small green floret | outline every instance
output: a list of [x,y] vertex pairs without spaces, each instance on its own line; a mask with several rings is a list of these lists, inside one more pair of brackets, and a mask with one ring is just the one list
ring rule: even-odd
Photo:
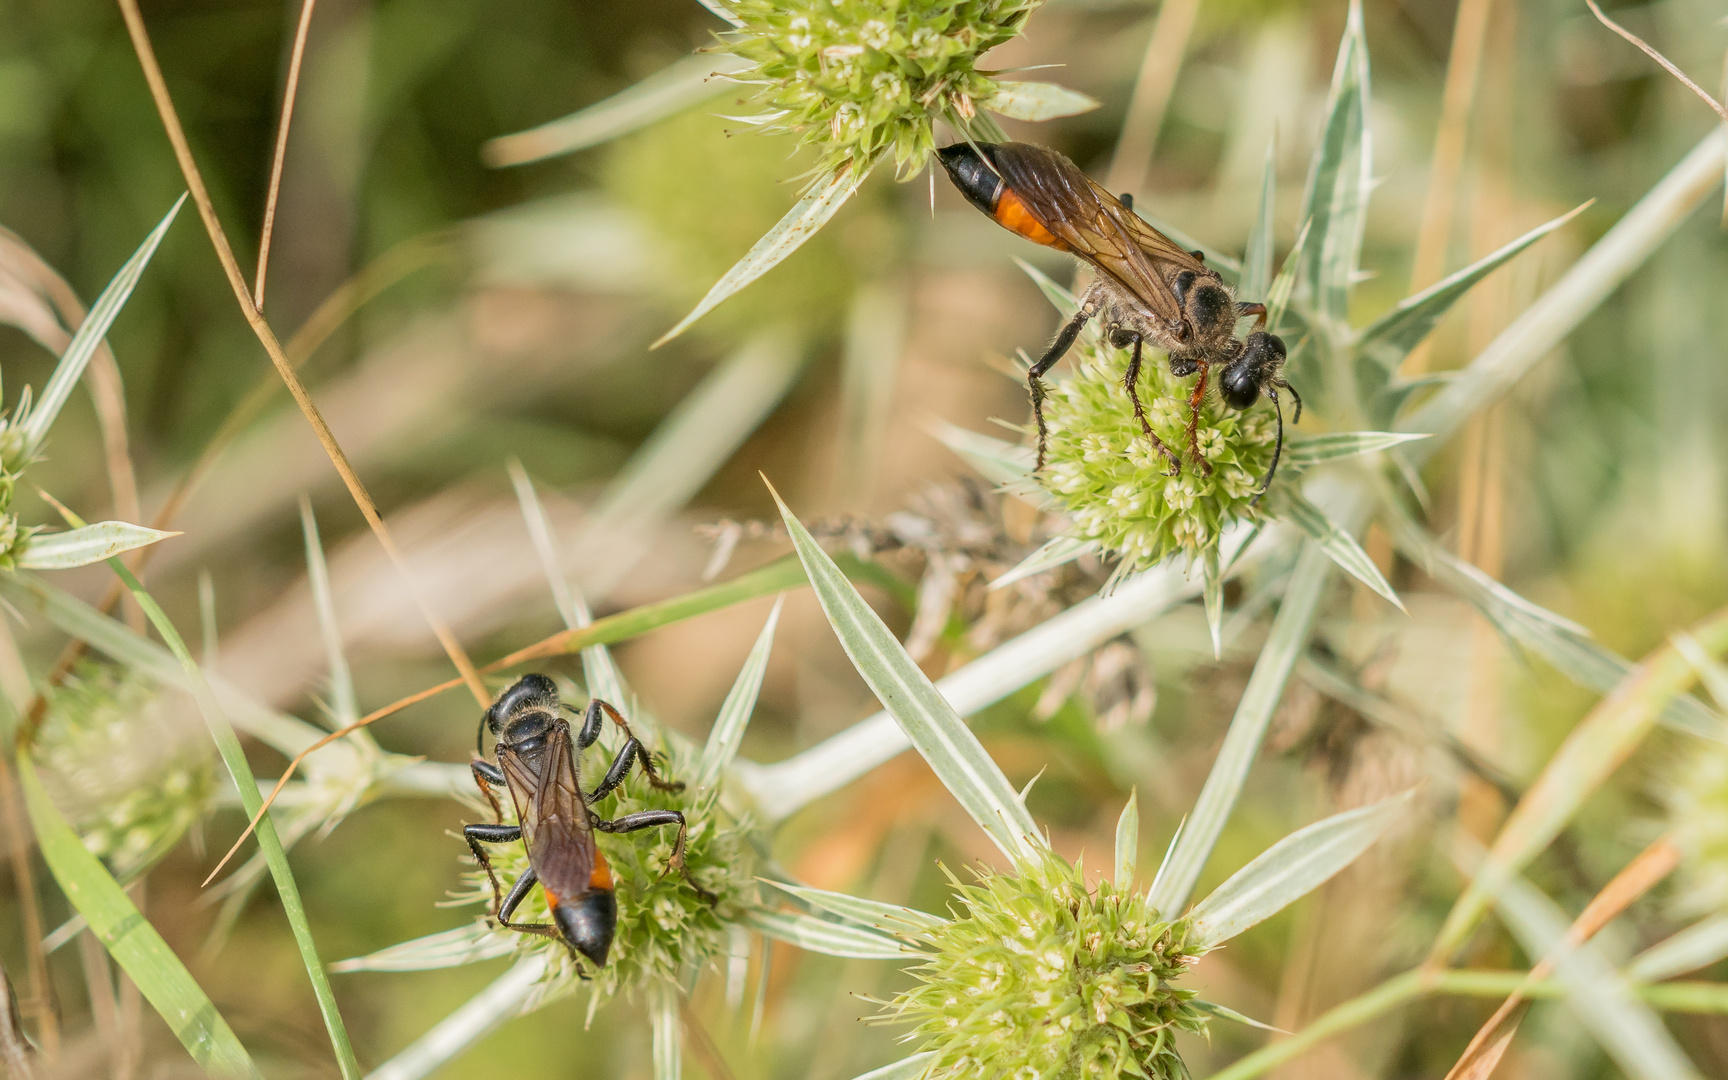
[[1137,1077],[1172,1080],[1189,1076],[1172,1040],[1177,1031],[1203,1032],[1208,1016],[1189,1003],[1195,992],[1172,985],[1198,959],[1199,951],[1188,943],[1186,922],[1163,920],[1138,891],[1119,891],[1107,881],[1088,891],[1080,869],[1051,854],[1041,865],[1020,867],[1016,873],[981,873],[975,886],[953,879],[961,907],[952,921],[912,938],[932,957],[913,971],[921,983],[889,1004],[893,1017],[914,1023],[924,1049],[937,1053],[929,1078],[1013,1077],[1026,1080]]
[[1076,350],[1078,371],[1052,388],[1043,408],[1049,433],[1047,463],[1035,478],[1074,521],[1074,533],[1118,555],[1127,571],[1143,570],[1178,552],[1195,559],[1215,547],[1228,524],[1260,515],[1250,501],[1271,463],[1276,430],[1273,410],[1264,404],[1243,412],[1226,408],[1213,397],[1203,406],[1198,431],[1199,450],[1213,470],[1209,477],[1192,462],[1187,435],[1188,401],[1195,378],[1177,380],[1156,353],[1144,360],[1138,389],[1152,429],[1184,461],[1180,476],[1167,477],[1168,462],[1145,437],[1121,381],[1129,360],[1127,351],[1112,348],[1090,334]]
[[[614,876],[619,921],[606,967],[596,971],[583,959],[593,1008],[622,990],[631,991],[657,981],[674,982],[725,950],[727,925],[740,919],[745,908],[754,903],[756,863],[744,823],[730,819],[718,805],[718,790],[668,792],[654,789],[638,770],[616,791],[594,806],[596,812],[609,819],[648,809],[678,809],[689,822],[685,862],[696,882],[720,899],[713,905],[697,894],[670,864],[676,835],[675,826],[619,835],[597,834],[598,845]],[[495,927],[518,951],[545,950],[550,962],[543,995],[561,996],[579,985],[577,962],[561,942]],[[505,890],[529,867],[526,847],[519,843],[490,847],[490,860]],[[544,891],[536,886],[517,910],[513,922],[551,923]],[[493,895],[485,874],[476,868],[463,876],[471,889],[458,899],[484,904],[490,917]],[[598,744],[583,756],[583,785],[590,788],[612,756]],[[694,770],[676,753],[658,767],[664,777],[676,781]],[[500,792],[506,823],[516,821],[509,798]],[[491,820],[488,805],[483,820]]]
[[725,6],[743,23],[738,32],[724,36],[725,48],[756,65],[736,78],[764,84],[756,100],[767,110],[758,118],[764,130],[788,132],[824,148],[823,172],[864,166],[891,151],[902,176],[918,171],[934,147],[933,121],[939,117],[963,129],[971,124],[998,84],[976,66],[981,55],[1018,35],[1027,17],[1043,0],[909,0],[888,5],[875,0],[734,0]]

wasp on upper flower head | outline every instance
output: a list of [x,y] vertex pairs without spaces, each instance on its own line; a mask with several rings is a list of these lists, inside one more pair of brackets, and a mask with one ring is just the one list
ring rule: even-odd
[[[554,682],[544,675],[528,674],[502,693],[482,718],[476,749],[481,749],[487,728],[496,738],[497,765],[478,757],[470,764],[477,783],[499,817],[499,824],[464,826],[463,834],[493,887],[497,924],[513,930],[559,940],[598,966],[605,966],[618,916],[610,868],[595,844],[594,831],[620,833],[675,824],[679,829],[670,864],[711,904],[718,899],[692,881],[684,862],[686,823],[680,810],[649,810],[606,821],[589,808],[619,786],[637,762],[654,787],[675,792],[685,785],[661,780],[646,749],[622,717],[608,702],[592,699],[573,741]],[[609,716],[627,738],[598,786],[591,792],[581,791],[576,754],[596,742],[605,716]],[[504,895],[482,844],[501,844],[525,841],[531,866]],[[514,923],[509,919],[537,881],[545,889],[552,924]],[[493,786],[507,787],[516,811],[518,824],[505,825]]]
[[1137,388],[1143,342],[1167,349],[1173,376],[1200,375],[1191,395],[1187,431],[1190,454],[1205,475],[1212,471],[1199,449],[1197,427],[1212,365],[1222,365],[1221,397],[1235,409],[1248,409],[1264,391],[1278,412],[1278,442],[1260,493],[1269,487],[1281,453],[1283,426],[1278,390],[1288,390],[1297,403],[1293,422],[1300,422],[1301,398],[1281,375],[1287,349],[1279,337],[1258,328],[1242,342],[1234,333],[1238,318],[1256,314],[1263,328],[1267,310],[1262,303],[1238,303],[1217,273],[1205,266],[1201,253],[1184,250],[1133,212],[1130,195],[1112,196],[1063,155],[1043,147],[1018,143],[961,143],[937,151],[952,180],[968,200],[1010,231],[1037,243],[1076,255],[1096,271],[1076,313],[1027,375],[1039,434],[1037,468],[1044,465],[1047,435],[1042,409],[1046,392],[1041,377],[1068,351],[1086,322],[1103,312],[1111,345],[1133,350],[1123,383],[1145,435],[1170,463],[1172,477],[1180,472],[1181,458],[1160,440],[1147,421]]

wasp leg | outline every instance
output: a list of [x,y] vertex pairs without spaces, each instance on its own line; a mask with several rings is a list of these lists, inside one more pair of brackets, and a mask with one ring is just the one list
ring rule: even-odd
[[1273,382],[1274,387],[1288,391],[1295,401],[1295,410],[1291,423],[1295,424],[1299,423],[1303,405],[1301,397],[1294,387],[1280,377]]
[[1042,411],[1042,406],[1047,393],[1041,377],[1061,359],[1073,344],[1084,325],[1098,312],[1098,300],[1089,297],[1072,318],[1061,330],[1044,356],[1028,370],[1027,376],[1038,434],[1038,449],[1035,470],[1042,469],[1046,460],[1047,430]]
[[1268,310],[1263,303],[1253,302],[1237,302],[1238,318],[1254,315],[1258,317],[1255,324],[1256,329],[1264,329],[1268,316]]
[[673,824],[678,825],[678,832],[670,865],[677,869],[690,887],[711,904],[717,903],[718,897],[696,883],[684,862],[685,844],[687,828],[685,819],[681,811],[662,809],[644,811],[623,816],[613,820],[595,819],[592,827],[607,833],[624,833]]
[[464,826],[463,834],[478,862],[489,878],[494,893],[495,910],[502,910],[503,895],[495,872],[485,851],[480,845],[484,843],[501,844],[521,841],[522,834],[520,826],[499,824],[488,825],[473,824]]
[[1197,428],[1208,384],[1209,365],[1199,364],[1198,379],[1190,398],[1190,415],[1187,427],[1189,450],[1203,475],[1210,476],[1214,470],[1201,454],[1198,442]]
[[477,785],[494,810],[495,821],[502,824],[503,816],[501,806],[493,790],[493,786],[504,786],[508,783],[503,773],[496,765],[481,759],[473,759],[471,763],[471,769]]
[[1169,460],[1171,468],[1167,475],[1176,477],[1181,471],[1180,460],[1151,429],[1138,393],[1137,385],[1142,363],[1143,338],[1136,334],[1133,339],[1131,358],[1124,379],[1124,386],[1133,406],[1135,415],[1152,446]]
[[[632,764],[640,761],[652,781],[653,773],[647,751],[638,739],[631,737],[615,756],[606,774],[598,786],[584,798],[587,802],[592,803],[608,795],[620,785],[628,774]],[[682,783],[670,785],[661,784],[657,786],[679,789],[683,787]]]
[[[685,785],[681,782],[671,782],[661,779],[647,750],[633,734],[628,724],[615,708],[603,700],[596,699],[590,706],[590,713],[597,704],[627,736],[626,751],[634,747],[636,757],[651,784],[657,789],[669,791],[682,791]],[[618,774],[617,781],[612,780],[613,773],[619,769],[619,761],[627,760],[622,751],[607,774],[610,785],[603,781],[600,793],[608,792],[620,781],[628,770],[628,764]],[[588,727],[585,721],[584,730]]]

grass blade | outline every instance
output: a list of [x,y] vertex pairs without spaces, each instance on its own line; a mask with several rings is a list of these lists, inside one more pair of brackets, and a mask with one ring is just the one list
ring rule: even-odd
[[998,82],[996,91],[991,97],[980,103],[984,109],[1015,120],[1035,122],[1082,114],[1099,108],[1100,102],[1086,94],[1053,83],[1022,81]]
[[773,939],[789,943],[809,951],[837,957],[863,959],[890,959],[921,956],[920,952],[895,938],[861,927],[827,921],[806,914],[770,912],[755,910],[746,913],[745,921],[753,929]]
[[1586,203],[1534,229],[1473,264],[1458,271],[1417,294],[1404,300],[1363,330],[1358,340],[1359,352],[1377,362],[1390,374],[1397,371],[1405,356],[1421,342],[1459,299],[1490,273],[1545,236],[1565,225],[1592,204]]
[[1114,848],[1114,882],[1119,893],[1132,889],[1137,862],[1138,850],[1139,822],[1137,800],[1137,791],[1131,791],[1130,797],[1117,823]]
[[766,879],[761,879],[766,883],[784,891],[813,906],[864,926],[897,935],[922,932],[944,925],[948,920],[932,914],[899,905],[893,905],[840,893]]
[[954,709],[775,492],[775,498],[794,545],[825,614],[853,664],[894,719],[962,807],[1010,859],[1037,860],[1046,848],[1041,835],[1015,790]]
[[16,762],[28,812],[45,861],[69,902],[84,916],[94,934],[171,1029],[202,1069],[218,1077],[263,1077],[250,1056],[192,976],[101,863],[86,848],[49,799],[27,751],[19,753]]
[[1195,807],[1161,867],[1148,902],[1166,918],[1178,913],[1185,905],[1239,795],[1297,658],[1306,651],[1311,628],[1331,567],[1331,558],[1318,544],[1311,541],[1303,544],[1280,608]]
[[1691,636],[1683,632],[1673,636],[1673,644],[1680,653],[1694,668],[1719,709],[1728,709],[1728,667],[1711,656],[1707,650]]
[[1325,124],[1312,162],[1300,220],[1312,223],[1314,234],[1302,259],[1302,279],[1313,308],[1341,327],[1347,315],[1348,294],[1355,278],[1366,221],[1367,198],[1371,185],[1371,140],[1368,125],[1369,65],[1360,0],[1352,0],[1332,79]]
[[723,275],[691,312],[650,346],[655,349],[678,336],[699,318],[779,263],[817,232],[857,190],[876,163],[876,158],[861,165],[846,165],[832,175],[814,183],[788,213],[759,240],[742,259]]
[[1275,243],[1274,228],[1274,216],[1276,205],[1276,138],[1268,142],[1258,206],[1247,240],[1243,261],[1243,269],[1237,290],[1237,299],[1245,301],[1266,301],[1273,277],[1272,267]]
[[[329,671],[331,714],[338,727],[350,725],[359,715],[352,675],[346,659],[340,629],[337,623],[327,565],[310,499],[303,493],[300,502],[307,567],[307,575],[321,634],[324,640]],[[360,741],[370,742],[370,735],[356,732]]]
[[385,948],[366,955],[335,962],[329,966],[332,973],[372,972],[387,971],[396,972],[426,970],[459,966],[509,955],[515,951],[515,945],[481,922],[474,922],[451,930],[428,935]]
[[30,537],[17,561],[18,568],[40,570],[68,569],[87,565],[181,534],[161,531],[120,521],[107,521],[80,527],[63,532],[39,534]]
[[1728,914],[1718,914],[1709,917],[1671,936],[1635,957],[1625,969],[1625,977],[1634,983],[1658,982],[1712,965],[1728,957]]
[[1393,818],[1410,801],[1408,792],[1329,817],[1287,836],[1237,872],[1194,908],[1191,918],[1199,940],[1211,948],[1247,930],[1313,890],[1349,865],[1380,837]]
[[1330,461],[1378,452],[1408,442],[1427,437],[1421,434],[1369,431],[1331,433],[1312,436],[1297,436],[1287,440],[1284,452],[1284,465],[1294,468],[1308,468]]
[[1290,1035],[1290,1032],[1253,1019],[1219,1004],[1194,998],[1192,1004],[1196,1007],[1216,1017],[1255,1028],[1284,1035]]
[[20,458],[27,461],[35,455],[88,363],[131,293],[186,198],[184,193],[106,287],[67,346],[47,384],[27,415],[18,420],[24,450]]
[[1650,1007],[1637,999],[1617,972],[1591,943],[1569,947],[1566,938],[1568,921],[1553,903],[1516,874],[1494,879],[1491,887],[1496,908],[1529,957],[1554,956],[1556,977],[1569,991],[1566,1000],[1589,1031],[1632,1080],[1702,1080]]
[[734,759],[759,696],[784,601],[783,595],[776,602],[747,659],[722,705],[711,729],[695,773],[689,782],[695,790],[717,787],[724,772]]
[[515,1016],[532,997],[547,968],[545,952],[534,952],[525,956],[479,994],[448,1015],[422,1037],[367,1076],[366,1080],[422,1080]]
[[558,119],[527,130],[491,139],[481,147],[482,160],[494,167],[508,167],[568,154],[605,142],[664,119],[722,93],[732,85],[730,80],[714,77],[738,73],[752,65],[729,53],[704,53],[683,58],[610,97]]
[[1350,534],[1323,511],[1298,492],[1288,491],[1283,501],[1284,515],[1304,532],[1344,570],[1403,611],[1404,606],[1373,561]]

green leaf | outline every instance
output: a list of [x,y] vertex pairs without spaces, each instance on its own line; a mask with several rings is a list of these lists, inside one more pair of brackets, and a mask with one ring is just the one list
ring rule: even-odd
[[1265,302],[1268,309],[1267,328],[1274,333],[1283,333],[1289,306],[1302,266],[1302,254],[1309,238],[1313,222],[1310,218],[1304,224],[1270,288]]
[[18,558],[18,568],[40,570],[66,569],[88,565],[180,534],[176,532],[166,532],[118,521],[106,521],[56,533],[38,533],[29,538]]
[[494,167],[507,167],[563,155],[597,145],[664,119],[731,89],[736,83],[720,76],[742,72],[752,65],[731,53],[704,53],[686,57],[639,81],[619,93],[563,117],[531,129],[489,140],[482,146],[482,160]]
[[712,726],[695,773],[689,782],[695,791],[717,787],[723,774],[735,757],[758,699],[784,602],[783,594],[776,602],[752,649],[722,705]]
[[1132,791],[1117,824],[1114,849],[1115,853],[1114,882],[1119,892],[1126,892],[1132,888],[1137,861],[1138,851],[1139,822],[1136,791]]
[[1360,0],[1351,0],[1345,31],[1340,44],[1327,105],[1327,116],[1311,167],[1300,218],[1313,223],[1314,236],[1302,261],[1302,275],[1312,306],[1340,327],[1346,322],[1349,289],[1354,284],[1366,221],[1367,198],[1371,187],[1371,141],[1368,124],[1369,63]]
[[437,969],[469,964],[512,954],[517,946],[508,937],[477,921],[454,929],[417,938],[361,956],[338,961],[329,966],[332,973],[391,971],[395,972]]
[[1706,918],[1656,944],[1634,958],[1623,972],[1628,980],[1641,983],[1661,981],[1712,965],[1728,957],[1728,914],[1718,914]]
[[995,93],[979,104],[987,110],[1016,120],[1036,122],[1081,114],[1098,108],[1100,103],[1088,95],[1053,83],[1018,81],[998,82]]
[[745,915],[746,924],[766,936],[795,945],[808,951],[839,957],[865,959],[893,959],[922,956],[921,952],[892,937],[857,926],[832,922],[805,914],[771,912],[752,910]]
[[1064,320],[1071,318],[1079,309],[1079,302],[1071,290],[1059,284],[1038,268],[1020,257],[1015,256],[1013,261],[1029,276],[1055,308]]
[[991,581],[988,588],[993,591],[1048,570],[1064,565],[1099,549],[1098,541],[1073,536],[1065,534],[1053,537],[1011,569]]
[[1676,649],[1693,667],[1719,709],[1728,709],[1728,667],[1716,659],[1692,636],[1684,632],[1674,634],[1671,640]]
[[936,1052],[928,1051],[912,1055],[906,1058],[858,1076],[853,1080],[920,1080],[936,1058]]
[[1290,834],[1233,875],[1193,909],[1190,918],[1197,939],[1207,948],[1214,947],[1272,916],[1343,870],[1379,838],[1396,814],[1409,802],[1409,791],[1365,806],[1332,816]]
[[1287,490],[1282,501],[1283,515],[1295,524],[1316,543],[1343,569],[1403,611],[1405,607],[1372,560],[1351,535],[1305,497],[1294,490]]
[[1221,659],[1224,592],[1224,579],[1218,547],[1212,546],[1207,549],[1202,560],[1203,603],[1215,659]]
[[1237,287],[1237,299],[1246,301],[1266,301],[1273,277],[1272,267],[1275,243],[1274,228],[1274,215],[1276,207],[1276,137],[1268,142],[1263,172],[1259,204],[1248,235],[1243,261],[1242,275]]
[[27,460],[34,456],[95,351],[134,289],[144,270],[187,197],[183,193],[167,214],[105,288],[72,338],[39,398],[26,415],[17,419],[23,446],[22,460]]
[[1556,979],[1569,990],[1566,1001],[1590,1033],[1632,1080],[1702,1080],[1651,1008],[1640,1000],[1591,942],[1571,947],[1567,940],[1568,918],[1545,896],[1516,874],[1494,879],[1489,888],[1502,918],[1529,957],[1553,956]]
[[1271,1032],[1288,1035],[1293,1033],[1252,1019],[1236,1011],[1215,1003],[1199,999],[1191,999],[1189,1004],[1205,1012],[1223,1019]]
[[812,184],[796,205],[751,248],[739,262],[726,272],[687,316],[649,347],[657,348],[679,335],[699,318],[779,263],[815,234],[857,190],[879,159],[880,155],[861,165],[848,165],[831,175]]
[[1287,439],[1284,454],[1284,465],[1294,468],[1308,468],[1330,461],[1377,452],[1411,441],[1427,437],[1420,434],[1372,431],[1335,432],[1312,436],[1295,436]]
[[1540,239],[1571,221],[1592,203],[1586,202],[1568,213],[1532,230],[1480,260],[1401,302],[1362,331],[1358,341],[1359,352],[1378,363],[1389,374],[1395,373],[1405,358],[1431,331],[1457,301],[1486,276]]
[[[333,596],[326,562],[310,498],[303,493],[300,498],[308,582],[313,598],[321,636],[325,643],[330,685],[330,711],[336,727],[345,727],[355,722],[360,716],[350,669],[346,659],[340,629],[336,621]],[[351,738],[357,743],[372,743],[371,735],[359,730]],[[206,656],[214,655],[214,649],[209,649]]]
[[1192,814],[1171,845],[1149,895],[1149,904],[1165,918],[1176,915],[1185,905],[1238,798],[1297,658],[1306,651],[1314,617],[1332,565],[1329,556],[1319,545],[1311,541],[1303,544],[1278,612]]
[[1041,833],[1004,775],[953,708],[775,492],[775,500],[821,606],[847,654],[880,701],[959,803],[1006,855],[1015,860],[1042,858],[1045,848]]
[[69,903],[85,918],[94,934],[167,1024],[200,1067],[215,1077],[263,1077],[261,1072],[203,990],[98,859],[89,852],[53,804],[40,781],[28,751],[21,751],[16,759],[24,799],[43,858]]
[[921,933],[945,925],[949,920],[942,917],[899,905],[894,905],[834,892],[767,879],[760,879],[766,884],[782,890],[813,906],[864,926],[896,935]]
[[1011,484],[1030,478],[1035,464],[1033,449],[965,429],[941,420],[933,420],[927,426],[931,434],[970,465],[986,479],[999,484]]

